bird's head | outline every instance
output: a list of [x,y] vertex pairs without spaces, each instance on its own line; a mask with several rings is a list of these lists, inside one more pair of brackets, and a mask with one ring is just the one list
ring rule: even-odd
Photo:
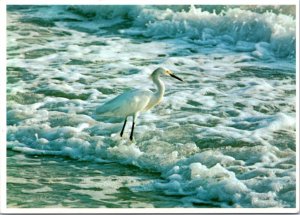
[[156,77],[156,78],[161,75],[165,75],[170,76],[177,79],[181,81],[183,81],[183,80],[175,75],[174,74],[173,72],[169,70],[162,67],[157,68],[156,71],[155,69],[151,75],[151,77],[152,79]]

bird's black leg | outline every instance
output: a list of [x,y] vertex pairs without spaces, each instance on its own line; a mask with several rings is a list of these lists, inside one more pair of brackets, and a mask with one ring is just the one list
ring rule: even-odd
[[123,133],[126,125],[127,119],[127,117],[126,117],[124,122],[123,127],[120,134],[121,138],[123,135]]
[[135,124],[134,120],[133,122],[130,136],[130,139],[132,142],[133,138],[133,133]]

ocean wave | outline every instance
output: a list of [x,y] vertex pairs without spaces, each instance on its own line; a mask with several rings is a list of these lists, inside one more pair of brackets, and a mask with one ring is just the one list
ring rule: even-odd
[[[123,22],[130,22],[129,26],[120,30],[120,33],[125,34],[149,37],[156,39],[177,38],[183,39],[201,46],[220,46],[235,49],[238,51],[248,51],[252,52],[253,56],[260,58],[283,57],[295,57],[295,32],[296,28],[295,19],[293,15],[294,7],[245,7],[239,8],[235,7],[213,6],[215,7],[203,6],[103,6],[72,6],[67,9],[72,12],[88,18],[93,18],[96,22],[100,19],[119,19]],[[247,41],[247,46],[244,48],[239,47]]]

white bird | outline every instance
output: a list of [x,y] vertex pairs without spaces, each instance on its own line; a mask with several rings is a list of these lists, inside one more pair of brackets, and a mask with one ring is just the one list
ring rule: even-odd
[[118,96],[104,104],[96,108],[96,114],[102,115],[104,116],[123,117],[125,118],[123,126],[120,135],[122,138],[126,124],[128,116],[132,116],[133,120],[130,138],[131,142],[133,139],[133,133],[135,125],[135,122],[140,112],[144,112],[152,108],[156,105],[160,103],[163,97],[165,90],[165,86],[161,79],[160,80],[160,75],[167,75],[175,78],[181,81],[183,81],[182,79],[174,75],[170,70],[160,67],[155,70],[151,73],[151,78],[157,88],[157,92],[152,92],[151,90],[143,89],[134,89],[130,91],[124,93]]

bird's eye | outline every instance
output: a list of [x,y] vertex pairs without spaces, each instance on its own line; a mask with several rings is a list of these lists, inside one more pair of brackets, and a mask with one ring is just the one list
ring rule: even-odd
[[169,75],[173,73],[169,70],[166,70],[165,73],[167,75]]

